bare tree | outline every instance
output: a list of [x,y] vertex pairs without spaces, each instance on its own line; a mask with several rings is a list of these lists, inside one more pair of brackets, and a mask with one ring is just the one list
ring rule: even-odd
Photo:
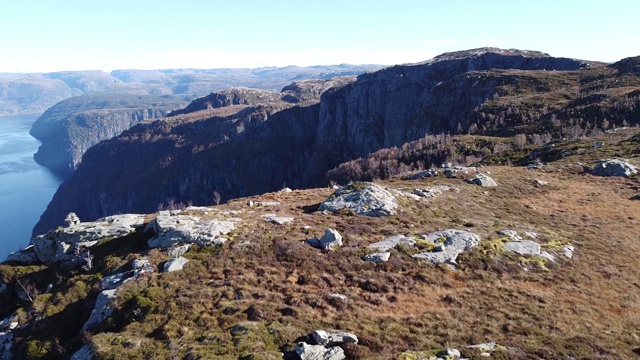
[[81,267],[86,271],[90,271],[93,267],[93,261],[94,257],[93,256],[88,249],[83,255],[82,260],[86,263]]
[[38,295],[39,295],[39,291],[35,285],[31,281],[18,279],[16,283],[19,287],[16,292],[19,298],[33,302]]
[[213,200],[216,205],[220,205],[219,204],[221,200],[221,196],[219,192],[218,191],[214,191],[212,197]]

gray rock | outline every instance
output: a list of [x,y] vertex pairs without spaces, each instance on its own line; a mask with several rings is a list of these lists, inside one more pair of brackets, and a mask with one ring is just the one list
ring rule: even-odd
[[79,248],[88,248],[94,245],[99,241],[103,239],[121,237],[127,235],[135,230],[135,228],[143,224],[145,215],[135,214],[125,214],[123,215],[114,215],[99,219],[93,222],[79,222],[71,221],[71,226],[65,228],[61,228],[33,238],[33,246],[39,260],[46,263],[61,263],[71,261]]
[[433,265],[441,263],[452,265],[456,265],[456,261],[458,256],[462,253],[462,251],[456,250],[451,249],[437,252],[423,252],[416,254],[412,256],[413,258],[427,261]]
[[276,206],[280,205],[280,202],[274,201],[264,201],[262,202],[257,202],[256,201],[255,206],[262,207]]
[[468,167],[463,167],[458,166],[454,167],[450,167],[446,168],[443,170],[443,174],[448,178],[456,178],[461,175],[466,174],[468,174],[476,171],[476,168]]
[[533,184],[538,187],[542,187],[548,185],[548,182],[538,179],[534,179]]
[[183,257],[179,257],[170,260],[165,263],[163,271],[166,272],[170,272],[182,270],[186,264],[189,260]]
[[487,342],[489,343],[484,343],[472,345],[467,346],[467,348],[471,348],[480,350],[481,351],[486,351],[486,352],[495,350],[497,346],[497,343],[495,342]]
[[116,289],[109,290],[103,290],[98,296],[94,307],[89,318],[85,323],[82,328],[80,332],[81,333],[97,325],[112,314],[114,309],[113,301],[115,300],[116,296]]
[[145,258],[138,258],[140,259],[135,259],[132,261],[133,275],[134,278],[137,278],[143,274],[148,273],[152,273],[156,270],[154,266]]
[[91,345],[87,344],[82,347],[71,356],[70,360],[93,360],[94,358],[93,350]]
[[310,345],[306,343],[302,342],[295,345],[295,351],[301,360],[342,360],[346,358],[346,357],[342,348],[338,347],[325,348],[324,346],[320,345]]
[[549,253],[545,251],[541,251],[539,255],[540,256],[552,262],[555,262],[555,257]]
[[427,177],[437,177],[438,173],[437,169],[431,168],[430,169],[422,171],[409,175],[404,178],[407,180],[412,180],[419,179]]
[[422,189],[414,189],[413,192],[415,194],[422,197],[435,197],[442,194],[444,192],[450,191],[454,191],[458,192],[459,190],[455,188],[447,186],[433,186],[435,187],[431,187]]
[[394,248],[399,244],[406,244],[413,247],[416,241],[409,237],[402,235],[394,235],[383,240],[375,243],[370,244],[368,247],[370,249],[376,250],[380,252],[386,252]]
[[271,214],[263,215],[263,218],[264,216],[266,222],[268,222],[280,225],[284,225],[292,223],[295,219],[292,217],[286,217],[278,216]]
[[67,227],[70,227],[75,225],[79,225],[81,222],[79,218],[74,212],[70,212],[66,217],[64,221]]
[[7,332],[0,332],[0,360],[9,360],[14,359],[11,349],[13,345],[14,336],[12,330]]
[[100,286],[102,290],[112,290],[117,288],[125,282],[129,277],[129,273],[118,273],[111,275],[103,277],[102,281]]
[[287,187],[286,187],[282,189],[278,192],[292,192],[292,189],[291,189]]
[[9,254],[4,262],[13,262],[22,264],[27,265],[34,264],[40,262],[32,244],[24,249]]
[[538,243],[533,241],[527,240],[520,241],[512,241],[505,243],[504,247],[506,251],[514,253],[521,255],[540,255],[541,247]]
[[522,241],[523,239],[519,236],[517,231],[505,229],[506,230],[502,230],[498,231],[498,234],[501,235],[505,236],[510,239],[508,240],[517,241]]
[[435,244],[441,243],[445,245],[447,249],[451,249],[455,250],[464,251],[476,246],[480,241],[480,236],[474,233],[468,231],[452,229],[447,229],[445,230],[437,231],[426,235],[420,236],[425,240],[429,241]]
[[617,159],[606,159],[599,162],[591,172],[591,174],[599,176],[615,176],[628,177],[634,175],[638,173],[637,167],[634,166],[627,162]]
[[381,263],[386,262],[388,261],[390,256],[390,252],[382,252],[378,253],[374,253],[365,255],[361,258],[365,261],[367,261],[377,263]]
[[327,228],[325,231],[323,236],[319,239],[320,245],[322,249],[333,249],[342,246],[342,237],[335,229]]
[[169,252],[169,256],[170,256],[174,258],[180,257],[186,253],[190,248],[193,244],[184,244],[184,245],[173,247]]
[[345,344],[346,343],[358,343],[358,339],[355,334],[341,331],[337,331],[315,330],[312,335],[314,340],[316,344],[328,347]]
[[322,249],[322,245],[320,241],[321,240],[316,237],[312,237],[314,238],[307,239],[306,242],[309,245],[313,247],[318,249]]
[[146,228],[155,232],[156,236],[148,241],[149,247],[154,248],[158,247],[167,248],[172,247],[179,243],[195,243],[202,246],[207,245],[215,245],[223,243],[225,241],[217,241],[234,229],[239,219],[232,218],[204,220],[197,216],[192,215],[170,214],[159,214]]
[[398,208],[398,204],[396,199],[391,192],[373,183],[361,182],[349,184],[335,191],[333,195],[323,202],[320,206],[318,210],[323,211],[327,210],[333,212],[337,212],[342,209],[349,209],[360,215],[376,217],[383,216],[395,215]]
[[447,358],[448,359],[460,359],[461,355],[460,351],[458,349],[452,348],[448,348],[438,353],[438,356]]
[[564,256],[568,258],[572,258],[573,256],[573,252],[575,251],[575,247],[572,245],[567,245],[563,247],[562,251]]
[[466,181],[469,182],[469,183],[484,187],[493,187],[497,186],[497,183],[490,177],[484,174],[480,173],[478,173],[472,178]]

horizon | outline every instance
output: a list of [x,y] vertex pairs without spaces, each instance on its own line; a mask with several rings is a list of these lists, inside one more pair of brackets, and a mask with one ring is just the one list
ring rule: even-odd
[[426,61],[442,53],[486,47],[540,51],[554,56],[609,63],[640,54],[640,46],[635,39],[640,27],[634,16],[640,12],[640,3],[629,0],[620,0],[605,4],[591,0],[559,2],[544,0],[529,4],[518,4],[497,0],[481,2],[463,1],[456,4],[445,4],[433,1],[406,0],[391,4],[378,0],[366,2],[329,0],[321,4],[299,3],[289,0],[268,4],[254,0],[239,4],[199,0],[186,4],[160,3],[144,0],[129,2],[118,0],[107,3],[88,3],[77,0],[64,0],[54,3],[26,0],[16,3],[0,2],[0,31],[11,35],[0,38],[0,46],[6,55],[0,60],[0,73],[41,73],[71,71],[88,71],[194,69],[248,68],[350,64],[355,65],[372,64],[388,66]]

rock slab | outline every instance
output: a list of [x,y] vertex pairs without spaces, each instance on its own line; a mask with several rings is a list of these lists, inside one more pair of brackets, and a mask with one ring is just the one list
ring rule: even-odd
[[323,202],[320,206],[318,210],[323,211],[327,210],[335,213],[343,209],[349,209],[359,215],[375,217],[395,215],[399,206],[395,197],[390,191],[380,186],[367,182],[358,182],[349,184],[336,190],[333,195]]

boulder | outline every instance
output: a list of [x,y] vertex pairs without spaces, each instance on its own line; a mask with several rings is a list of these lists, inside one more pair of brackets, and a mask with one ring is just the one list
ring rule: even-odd
[[184,244],[184,245],[173,247],[173,248],[169,250],[169,255],[174,258],[180,257],[186,253],[190,248],[193,244]]
[[313,332],[312,336],[316,344],[328,347],[340,345],[347,343],[358,343],[358,339],[356,335],[351,333],[340,331],[317,330]]
[[572,245],[567,245],[563,247],[562,251],[564,256],[568,258],[572,258],[573,256],[573,252],[575,251],[575,247]]
[[390,252],[381,252],[379,253],[374,253],[365,255],[361,258],[365,261],[377,263],[381,263],[386,262],[388,261],[390,256]]
[[70,360],[93,360],[94,358],[93,350],[91,345],[87,344],[82,347],[71,356]]
[[422,189],[414,189],[413,192],[416,195],[423,197],[435,197],[442,194],[443,192],[450,191],[454,191],[459,192],[459,190],[455,188],[447,186],[433,186],[435,187],[430,187]]
[[524,240],[519,236],[517,231],[513,230],[505,229],[506,230],[502,230],[498,231],[498,234],[506,237],[510,240],[515,241],[520,241]]
[[407,180],[414,180],[423,178],[428,177],[437,177],[438,173],[437,169],[433,168],[430,168],[430,169],[422,171],[409,175],[404,178]]
[[59,263],[72,261],[80,248],[88,248],[94,245],[102,239],[122,237],[132,232],[139,226],[143,224],[145,215],[135,214],[125,214],[123,215],[114,215],[99,219],[93,222],[80,222],[71,217],[68,222],[69,226],[65,228],[60,228],[42,235],[37,236],[32,239],[34,250],[40,261],[50,264],[53,263]]
[[145,258],[138,258],[140,259],[135,259],[132,261],[133,275],[134,278],[137,278],[143,274],[148,273],[152,273],[156,271],[156,268]]
[[383,240],[372,244],[368,245],[368,248],[371,249],[376,250],[380,252],[386,252],[394,248],[399,244],[404,244],[408,245],[412,247],[415,245],[415,240],[409,237],[402,235],[394,235]]
[[163,270],[165,272],[170,272],[182,270],[186,264],[189,260],[183,257],[179,257],[170,260],[165,263]]
[[514,253],[521,255],[540,255],[541,247],[537,242],[529,240],[522,240],[520,241],[512,241],[505,243],[504,247],[506,251]]
[[497,183],[490,177],[484,174],[480,173],[478,173],[472,178],[467,180],[468,183],[473,184],[484,187],[493,187],[497,186]]
[[97,325],[112,314],[114,309],[114,305],[113,303],[116,297],[116,289],[111,289],[109,290],[103,290],[97,297],[95,305],[88,320],[86,321],[81,330],[80,333],[82,333],[91,328]]
[[295,351],[301,360],[342,360],[346,358],[346,357],[342,348],[338,347],[325,348],[324,346],[320,345],[310,345],[304,342],[301,342],[295,345]]
[[384,188],[369,182],[355,182],[340,188],[319,206],[318,210],[323,211],[327,210],[335,213],[343,209],[349,209],[359,215],[375,217],[384,216],[395,215],[398,208],[398,204],[396,199],[391,192]]
[[129,277],[129,273],[121,272],[123,273],[118,273],[111,275],[103,277],[100,287],[103,290],[112,290],[117,288],[125,282]]
[[263,218],[264,216],[266,222],[269,222],[274,224],[283,225],[289,224],[293,222],[295,218],[291,217],[288,217],[278,216],[271,214],[263,215]]
[[446,229],[447,230],[438,231],[425,235],[421,236],[422,240],[433,244],[434,248],[430,251],[423,252],[413,255],[413,258],[425,260],[433,264],[443,263],[455,266],[457,258],[460,254],[476,246],[480,241],[480,236],[470,232],[462,230]]
[[322,249],[333,249],[342,246],[342,237],[335,229],[327,228],[325,231],[323,236],[319,239],[320,245]]
[[598,163],[590,173],[597,176],[614,176],[627,177],[632,176],[638,173],[637,167],[634,166],[627,162],[617,159],[606,159],[598,162]]
[[26,265],[34,264],[40,262],[32,244],[24,249],[9,254],[4,262],[11,262]]
[[202,246],[209,245],[221,245],[227,240],[222,236],[227,234],[234,229],[239,219],[232,218],[203,220],[199,216],[191,215],[171,214],[161,213],[147,226],[147,230],[151,230],[157,235],[148,241],[149,248],[169,248],[179,243],[195,243]]
[[443,350],[438,353],[437,356],[447,359],[456,360],[456,359],[460,359],[461,355],[460,351],[457,349],[453,348],[450,348]]

